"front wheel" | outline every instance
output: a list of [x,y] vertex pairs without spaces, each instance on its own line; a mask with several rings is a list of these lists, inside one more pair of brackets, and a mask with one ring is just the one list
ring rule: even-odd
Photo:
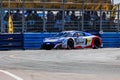
[[74,43],[73,39],[69,39],[67,43],[67,48],[70,49],[74,49]]
[[97,49],[100,48],[100,40],[99,39],[95,39],[94,42],[93,49]]

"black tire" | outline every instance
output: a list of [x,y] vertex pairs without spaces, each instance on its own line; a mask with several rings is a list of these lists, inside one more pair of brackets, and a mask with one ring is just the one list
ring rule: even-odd
[[100,48],[100,40],[99,39],[95,39],[94,41],[94,45],[93,49],[97,49]]
[[48,45],[44,44],[43,46],[42,44],[42,49],[49,50],[53,49],[54,46],[52,45]]
[[49,50],[51,50],[53,48],[51,47],[46,46],[42,49]]
[[67,48],[70,49],[74,49],[74,43],[73,39],[69,39],[67,43]]

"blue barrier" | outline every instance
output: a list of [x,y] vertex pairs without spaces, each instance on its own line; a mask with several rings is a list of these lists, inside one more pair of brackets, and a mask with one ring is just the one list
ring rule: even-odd
[[[41,48],[41,44],[42,44],[44,38],[49,37],[50,37],[56,34],[57,33],[49,33],[45,32],[43,33],[32,33],[16,34],[0,34],[0,50],[3,50],[8,49],[6,50],[13,49],[39,49]],[[99,36],[103,37],[102,38],[103,42],[103,47],[120,47],[120,33],[116,32],[105,32]]]
[[24,49],[40,49],[41,48],[41,44],[42,44],[44,38],[53,36],[53,35],[57,33],[24,33]]
[[23,49],[23,34],[0,34],[0,50],[4,50],[17,49]]
[[120,47],[120,33],[116,32],[105,32],[102,34],[101,35],[103,42],[103,47]]
[[[25,33],[24,36],[24,49],[40,49],[41,48],[41,44],[42,44],[44,38],[49,37],[50,37],[56,34],[57,33]],[[116,32],[105,32],[99,36],[103,37],[102,38],[103,42],[103,47],[120,47],[120,34]]]

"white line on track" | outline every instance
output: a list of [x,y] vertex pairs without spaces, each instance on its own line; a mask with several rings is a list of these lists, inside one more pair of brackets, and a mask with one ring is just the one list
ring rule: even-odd
[[4,74],[8,75],[13,78],[17,80],[23,80],[23,79],[9,72],[4,70],[0,70],[0,72],[4,73]]

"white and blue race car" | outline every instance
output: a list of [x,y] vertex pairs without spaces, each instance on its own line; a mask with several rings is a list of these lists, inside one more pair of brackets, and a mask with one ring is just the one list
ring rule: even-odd
[[89,33],[80,31],[63,31],[59,33],[52,37],[46,38],[43,40],[42,48],[45,49],[49,50],[52,49],[71,49],[86,48],[95,48],[93,49],[101,48],[103,46],[102,41],[102,40],[99,36],[93,35]]

